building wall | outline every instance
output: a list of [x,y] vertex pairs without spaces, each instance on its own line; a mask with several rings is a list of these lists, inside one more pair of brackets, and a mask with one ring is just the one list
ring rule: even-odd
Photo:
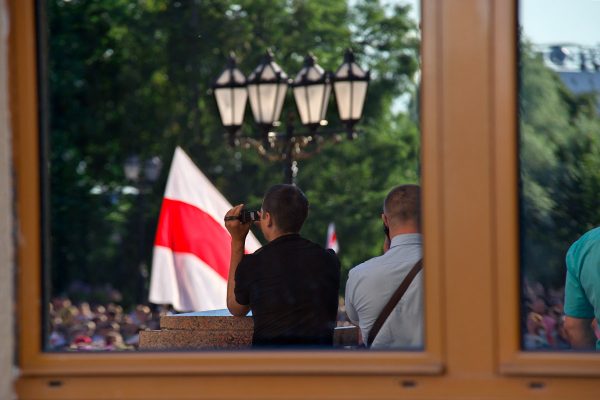
[[13,388],[14,324],[14,298],[13,294],[14,272],[13,213],[13,193],[11,152],[12,146],[11,137],[9,105],[8,70],[8,46],[9,20],[7,0],[0,0],[0,211],[0,348],[0,399],[14,399]]

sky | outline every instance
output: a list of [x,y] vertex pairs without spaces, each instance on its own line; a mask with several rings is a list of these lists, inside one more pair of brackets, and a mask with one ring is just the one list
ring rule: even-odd
[[[520,0],[519,11],[520,22],[523,27],[524,34],[535,44],[572,43],[587,46],[600,46],[600,0]],[[413,18],[417,19],[420,0],[396,0],[402,3],[413,5]]]
[[[600,0],[519,0],[519,22],[522,26],[524,34],[532,43],[541,45],[563,43],[570,43],[579,45],[600,47]],[[415,20],[419,20],[421,0],[389,0],[390,3],[410,4],[412,9],[409,15]],[[406,111],[409,99],[409,95],[399,97],[393,106],[395,111]],[[511,1],[509,0],[497,0],[501,1]]]
[[588,46],[600,46],[600,0],[520,0],[520,18],[524,33],[534,44],[570,43]]
[[420,1],[418,0],[399,0],[399,3],[411,5],[411,11],[409,15],[412,19],[417,20],[419,19],[420,5]]

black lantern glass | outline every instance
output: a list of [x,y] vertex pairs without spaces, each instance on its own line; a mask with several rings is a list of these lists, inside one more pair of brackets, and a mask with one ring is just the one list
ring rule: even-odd
[[369,72],[365,72],[361,67],[356,64],[354,55],[349,48],[345,54],[343,63],[338,69],[334,76],[334,88],[340,120],[345,123],[350,131],[355,123],[361,118],[369,80]]
[[133,182],[137,182],[140,176],[142,168],[142,164],[139,156],[135,155],[130,155],[125,161],[123,168],[126,179]]
[[147,182],[153,183],[156,182],[160,175],[162,168],[162,160],[158,156],[154,156],[144,162],[144,176]]
[[243,73],[237,68],[235,59],[233,55],[230,55],[226,68],[217,79],[213,85],[213,89],[223,126],[225,127],[232,136],[239,130],[242,124],[248,95],[246,87],[246,79]]
[[288,78],[286,74],[278,64],[273,61],[273,54],[268,50],[263,60],[248,77],[247,86],[251,108],[254,116],[255,121],[265,129],[270,129],[275,122],[279,120],[288,84]]
[[304,66],[297,75],[292,84],[294,96],[300,117],[303,125],[310,126],[313,130],[324,121],[331,90],[330,78],[328,73],[324,71],[322,67],[317,64],[314,56],[310,55],[305,58]]

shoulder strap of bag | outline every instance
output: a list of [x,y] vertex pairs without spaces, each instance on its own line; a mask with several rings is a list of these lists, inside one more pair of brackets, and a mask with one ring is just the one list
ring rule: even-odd
[[382,326],[387,319],[406,291],[417,274],[423,267],[421,258],[413,267],[385,306],[373,325],[369,334],[367,346],[370,347]]

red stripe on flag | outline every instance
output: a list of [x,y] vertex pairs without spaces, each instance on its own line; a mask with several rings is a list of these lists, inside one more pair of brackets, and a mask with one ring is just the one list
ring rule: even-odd
[[173,252],[194,254],[226,280],[228,276],[230,259],[231,241],[229,233],[209,214],[194,206],[180,201],[164,198],[161,209],[155,240],[155,245],[170,248]]

